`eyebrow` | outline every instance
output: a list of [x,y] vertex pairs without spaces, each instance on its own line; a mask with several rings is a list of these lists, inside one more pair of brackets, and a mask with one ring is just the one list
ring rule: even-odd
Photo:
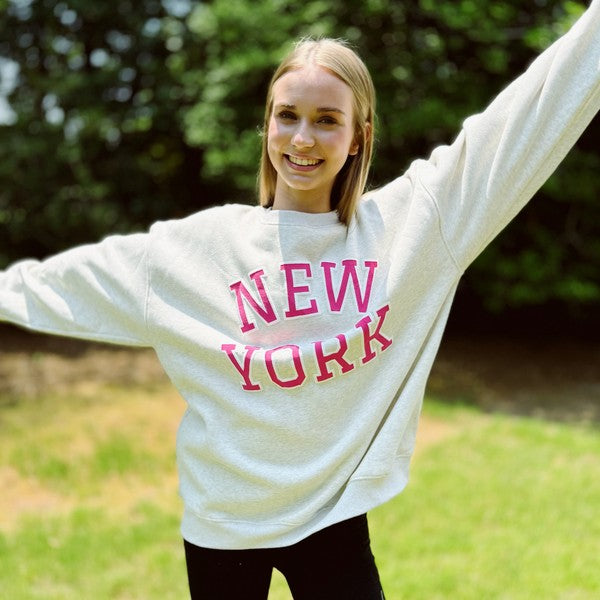
[[[342,110],[335,107],[321,107],[316,109],[318,113],[325,113],[329,112],[338,113],[343,115],[347,114]],[[292,110],[296,110],[298,106],[291,104],[281,103],[276,106],[276,108],[283,108]]]

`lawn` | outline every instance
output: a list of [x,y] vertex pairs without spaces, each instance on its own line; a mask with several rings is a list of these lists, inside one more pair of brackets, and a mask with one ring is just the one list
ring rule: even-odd
[[[410,485],[400,497],[370,513],[373,544],[388,600],[482,599],[600,599],[600,437],[594,425],[557,423],[530,418],[485,413],[476,409],[427,398]],[[175,433],[184,405],[168,383],[151,385],[124,386],[99,384],[75,385],[69,393],[43,395],[0,408],[0,597],[12,600],[50,599],[183,599],[188,596],[178,521],[181,509],[174,466]],[[269,600],[289,600],[290,596],[282,577],[275,575]]]

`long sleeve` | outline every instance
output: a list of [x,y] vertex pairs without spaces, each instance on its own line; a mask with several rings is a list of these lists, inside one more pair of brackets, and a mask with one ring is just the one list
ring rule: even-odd
[[148,345],[146,329],[146,304],[148,289],[147,243],[148,235],[137,234],[126,236],[111,236],[97,244],[81,246],[42,261],[26,260],[16,263],[0,274],[0,319],[40,332],[118,344],[140,346]]
[[522,75],[501,92],[485,111],[466,120],[456,140],[451,145],[438,147],[427,161],[419,160],[412,164],[408,174],[431,198],[439,211],[442,233],[458,268],[462,271],[510,221],[552,173],[600,108],[600,0],[593,0],[589,8],[567,33],[539,56]]

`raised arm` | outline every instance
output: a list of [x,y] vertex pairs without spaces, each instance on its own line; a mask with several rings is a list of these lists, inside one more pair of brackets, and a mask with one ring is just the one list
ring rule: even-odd
[[435,203],[440,214],[443,235],[458,267],[464,269],[517,213],[552,173],[600,108],[600,0],[593,0],[587,11],[568,32],[538,57],[523,74],[499,94],[483,113],[468,118],[453,144],[436,148],[428,161],[415,161],[407,173]]
[[147,265],[148,234],[136,234],[127,236],[112,236],[97,244],[78,247],[43,261],[25,260],[0,273],[0,319],[34,330],[46,333],[126,345],[142,346],[148,345],[146,329]]

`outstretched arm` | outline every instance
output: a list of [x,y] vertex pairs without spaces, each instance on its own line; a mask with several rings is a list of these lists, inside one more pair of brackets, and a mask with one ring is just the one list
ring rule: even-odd
[[146,329],[147,265],[147,253],[148,235],[137,234],[126,236],[112,236],[97,244],[78,247],[43,261],[27,260],[19,262],[0,274],[0,319],[40,332],[118,344],[141,346],[148,345]]
[[587,11],[570,30],[537,58],[523,74],[499,94],[484,112],[468,118],[453,144],[436,148],[428,161],[415,161],[407,173],[430,197],[439,211],[443,235],[458,267],[463,271],[484,248],[510,221],[552,173],[600,108],[600,0],[593,0]]

